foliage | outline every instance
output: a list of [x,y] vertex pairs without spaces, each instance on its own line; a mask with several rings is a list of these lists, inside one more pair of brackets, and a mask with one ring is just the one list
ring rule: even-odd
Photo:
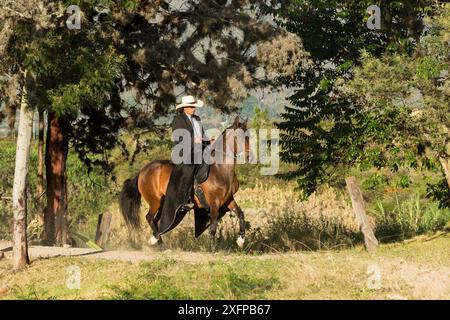
[[439,183],[433,184],[428,184],[427,196],[439,202],[440,209],[441,208],[450,208],[450,188],[445,178],[438,182]]
[[[120,100],[117,83],[124,70],[125,57],[116,51],[108,37],[103,35],[98,28],[85,28],[79,31],[66,28],[65,1],[42,0],[38,2],[25,0],[13,1],[5,0],[7,8],[0,16],[0,20],[7,24],[12,32],[6,32],[2,38],[0,74],[7,80],[4,87],[15,85],[17,92],[25,83],[28,88],[30,107],[53,112],[71,124],[68,138],[73,144],[74,149],[90,168],[89,154],[103,154],[115,145],[115,137],[123,121],[119,105]],[[90,5],[92,9],[102,1],[81,1],[76,3],[86,8]],[[25,82],[22,75],[26,70],[30,76]],[[96,159],[96,164],[107,165]]]
[[253,117],[251,120],[251,128],[259,132],[260,129],[270,129],[272,126],[272,122],[270,118],[269,117],[269,110],[268,108],[264,108],[264,109],[257,106],[255,106],[253,110]]
[[[354,68],[352,80],[338,80],[338,89],[342,95],[351,97],[364,112],[373,115],[381,126],[389,128],[389,141],[383,140],[377,135],[366,135],[365,149],[371,145],[381,145],[382,152],[379,158],[389,160],[383,165],[395,170],[402,166],[411,167],[426,167],[431,159],[436,163],[449,157],[450,139],[450,92],[446,92],[449,85],[448,75],[450,71],[450,47],[444,39],[450,30],[441,27],[442,23],[450,18],[450,12],[446,6],[447,10],[443,10],[428,22],[431,28],[427,35],[421,37],[414,55],[404,55],[393,53],[387,53],[378,58],[366,53],[362,53],[361,66]],[[441,198],[441,202],[448,201],[448,198]]]
[[110,171],[110,164],[105,157],[106,153],[116,146],[119,130],[124,124],[123,110],[119,96],[119,89],[117,82],[125,68],[125,57],[119,53],[111,44],[103,40],[95,33],[65,33],[61,34],[49,32],[46,37],[29,49],[26,56],[26,67],[35,74],[37,85],[36,93],[40,106],[62,118],[71,125],[66,126],[65,133],[75,151],[87,167],[92,170],[93,165],[102,165],[105,172]]
[[111,190],[111,183],[110,179],[99,166],[94,166],[93,170],[88,170],[83,163],[73,154],[68,160],[67,168],[68,184],[68,197],[69,201],[68,206],[69,224],[70,230],[81,233],[94,241],[97,226],[98,216],[107,212],[109,204],[115,200],[115,195]]
[[[376,166],[397,166],[395,159],[384,159],[384,150],[377,144],[371,144],[369,137],[376,137],[383,146],[392,139],[393,127],[385,124],[392,118],[400,121],[404,115],[398,110],[388,110],[380,115],[364,112],[356,102],[340,93],[336,87],[336,79],[350,80],[356,66],[365,62],[361,60],[362,49],[375,58],[386,52],[411,53],[415,39],[420,36],[423,26],[423,15],[433,9],[431,1],[418,3],[410,1],[402,3],[395,1],[381,3],[384,21],[382,30],[376,31],[370,30],[366,27],[367,9],[372,3],[368,1],[317,1],[298,1],[274,11],[279,23],[302,38],[305,47],[314,63],[313,67],[309,69],[300,67],[294,77],[280,79],[285,85],[300,87],[290,99],[295,107],[286,107],[286,111],[283,115],[284,121],[278,125],[284,132],[281,138],[283,150],[281,154],[284,161],[298,165],[287,177],[297,179],[298,186],[306,197],[320,185],[330,180],[342,168],[352,167],[356,162],[369,161]],[[389,77],[384,83],[389,91],[392,83],[387,84]],[[365,156],[378,153],[379,157],[370,158]],[[388,146],[389,150],[395,146]],[[404,146],[400,145],[402,151]]]
[[[448,98],[440,93],[441,89],[433,84],[436,76],[424,75],[422,65],[424,60],[431,60],[435,59],[431,54],[425,58],[412,58],[395,54],[377,58],[363,54],[361,67],[355,68],[354,77],[351,81],[339,83],[341,92],[360,100],[359,104],[364,111],[375,116],[382,125],[390,127],[390,139],[397,157],[403,151],[405,160],[410,159],[413,166],[417,164],[407,150],[415,150],[420,155],[421,151],[428,157],[431,153],[426,153],[419,148],[428,148],[438,157],[445,154],[449,138],[447,127],[450,123],[449,119]],[[428,72],[440,74],[450,66],[436,59],[435,64],[440,66],[438,71],[431,71],[427,68]],[[368,137],[368,143],[377,143],[378,137]],[[450,47],[447,53],[450,54]]]
[[1,154],[0,177],[0,238],[4,238],[9,239],[11,231],[12,223],[12,199],[11,199],[13,184],[13,179],[15,152],[15,145],[12,143],[7,143],[1,140],[0,149]]

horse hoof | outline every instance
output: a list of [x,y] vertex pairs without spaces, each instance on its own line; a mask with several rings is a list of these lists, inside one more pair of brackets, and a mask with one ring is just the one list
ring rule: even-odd
[[152,236],[150,240],[150,243],[152,246],[158,243],[159,239],[160,238],[157,238],[153,236]]
[[239,236],[236,242],[238,246],[242,249],[244,245],[245,241],[245,239],[243,237]]
[[163,242],[159,242],[158,249],[159,247],[159,251],[164,252],[170,252],[170,249],[167,249],[164,243]]

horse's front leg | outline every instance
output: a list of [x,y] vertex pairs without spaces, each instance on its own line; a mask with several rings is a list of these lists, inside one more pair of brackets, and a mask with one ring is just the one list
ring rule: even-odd
[[237,215],[239,219],[239,236],[236,242],[240,248],[243,248],[245,241],[245,220],[244,213],[241,208],[237,205],[236,201],[234,199],[229,203],[228,208],[229,209]]

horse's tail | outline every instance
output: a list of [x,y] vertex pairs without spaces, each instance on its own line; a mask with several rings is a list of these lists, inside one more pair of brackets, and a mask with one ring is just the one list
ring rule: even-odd
[[121,213],[125,220],[128,225],[134,228],[140,227],[140,220],[139,211],[141,203],[141,195],[138,189],[138,179],[139,175],[138,175],[132,179],[127,179],[124,183],[122,190],[119,197],[119,204]]

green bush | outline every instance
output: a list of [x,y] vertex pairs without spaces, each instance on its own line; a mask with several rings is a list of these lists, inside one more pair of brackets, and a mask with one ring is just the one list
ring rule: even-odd
[[99,214],[104,214],[115,195],[111,188],[109,178],[103,174],[100,168],[95,168],[89,173],[82,161],[80,161],[76,155],[69,155],[67,166],[68,186],[68,211],[70,222],[70,230],[78,232],[92,239],[95,237],[96,227]]
[[367,190],[373,190],[377,187],[381,185],[386,184],[388,181],[387,176],[386,178],[383,174],[375,173],[368,178],[362,181],[362,187]]
[[437,203],[433,202],[427,202],[420,198],[419,194],[415,194],[408,199],[401,202],[397,196],[394,203],[383,203],[379,201],[377,204],[377,210],[373,211],[376,217],[376,236],[382,241],[386,242],[402,240],[423,233],[431,232],[443,229],[450,220],[450,209],[441,209]]

